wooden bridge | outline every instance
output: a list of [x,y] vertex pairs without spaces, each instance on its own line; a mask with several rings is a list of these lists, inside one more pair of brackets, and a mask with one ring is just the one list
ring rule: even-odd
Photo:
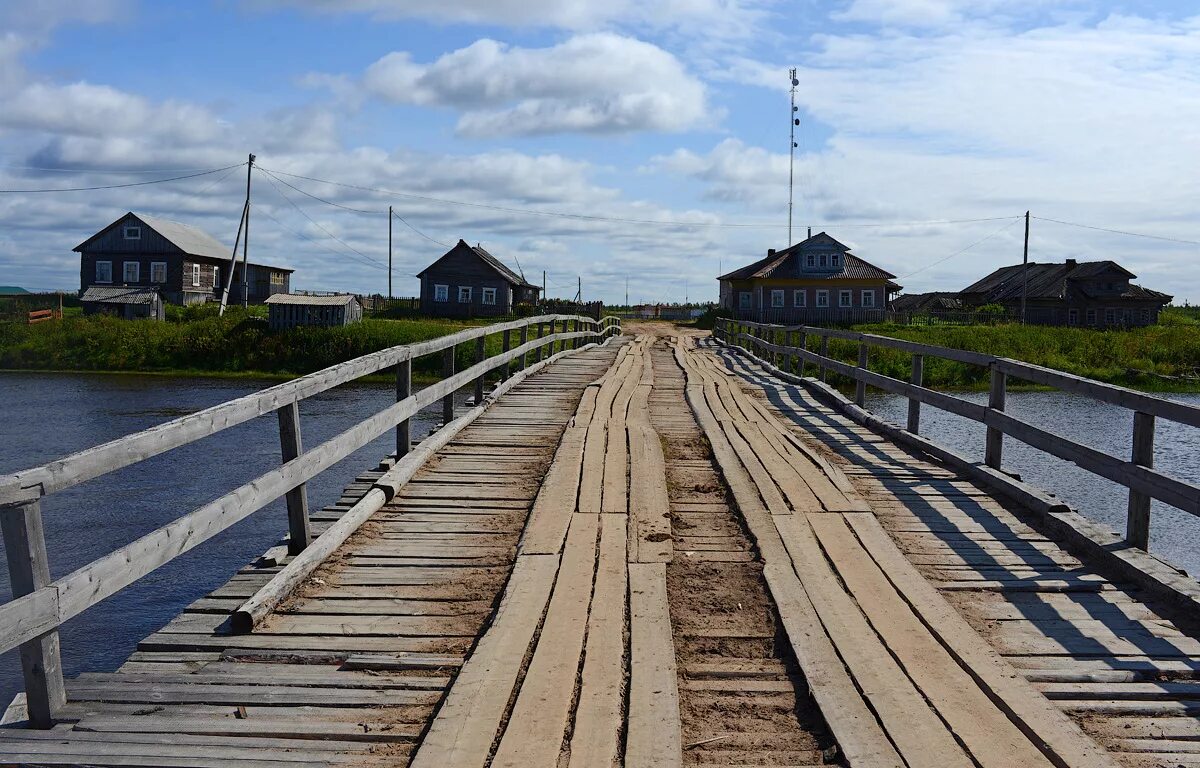
[[[0,480],[0,511],[15,599],[0,607],[3,648],[20,647],[26,692],[10,705],[0,729],[0,764],[206,766],[408,765],[417,766],[964,766],[1200,766],[1200,584],[1144,551],[1151,498],[1197,514],[1200,488],[1152,469],[1154,419],[1200,426],[1197,408],[1012,361],[849,332],[722,322],[713,336],[659,326],[621,329],[617,321],[544,315],[367,356]],[[271,412],[278,414],[282,466],[74,573],[52,580],[41,530],[41,497]],[[287,498],[289,537],[144,640],[119,669],[62,679],[56,630],[63,622],[280,496]],[[1131,460],[1106,456],[1003,413],[1007,376],[1077,392],[1136,411]],[[1002,469],[1005,434],[1129,487],[1130,528],[1123,539]],[[298,401],[343,383],[395,368],[397,403],[313,449],[302,447]],[[397,452],[351,482],[337,504],[310,514],[303,484],[344,456],[395,428]],[[924,358],[943,357],[990,368],[993,390],[987,407],[921,386]],[[921,404],[979,420],[989,427],[982,463],[957,454],[920,433]],[[885,423],[862,408],[866,385],[900,393],[912,403],[906,428]],[[912,377],[903,382],[867,370],[872,346],[896,347],[912,355]],[[412,449],[408,420],[441,399],[444,425]],[[441,355],[445,378],[413,394],[412,359]],[[829,355],[830,337],[858,343],[858,366]],[[857,382],[856,405],[824,382],[833,373]],[[452,396],[460,388],[475,389],[471,410],[456,416]]]

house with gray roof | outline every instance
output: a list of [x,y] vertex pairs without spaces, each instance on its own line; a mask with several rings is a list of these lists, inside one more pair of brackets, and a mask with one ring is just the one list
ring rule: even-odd
[[902,288],[894,282],[895,275],[870,263],[850,252],[850,248],[823,231],[782,250],[768,249],[766,257],[719,277],[721,307],[740,319],[786,324],[871,322],[882,320],[893,295]]
[[[81,295],[93,286],[108,287],[146,288],[158,291],[167,303],[182,304],[199,303],[220,297],[233,249],[202,230],[190,225],[161,218],[128,212],[74,248],[80,255]],[[250,261],[247,272],[249,301],[259,303],[275,293],[288,293],[292,269]],[[240,260],[234,270],[231,301],[241,302],[242,266]]]
[[1003,305],[1010,314],[1019,315],[1023,289],[1026,302],[1026,323],[1046,325],[1070,325],[1090,327],[1130,327],[1156,324],[1161,310],[1173,296],[1132,283],[1137,276],[1112,260],[1085,262],[1067,259],[1062,263],[1041,263],[1017,264],[1000,268],[961,291],[958,295],[965,307],[976,307],[991,304]]
[[461,238],[456,245],[418,274],[421,283],[420,304],[422,314],[437,317],[455,317],[459,318],[504,316],[512,313],[518,304],[537,304],[540,287],[529,282],[479,245],[470,246]]

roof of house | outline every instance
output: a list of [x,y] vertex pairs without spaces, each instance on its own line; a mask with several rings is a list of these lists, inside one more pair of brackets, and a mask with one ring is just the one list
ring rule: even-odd
[[158,291],[152,288],[140,287],[106,286],[91,285],[85,290],[81,297],[81,302],[94,303],[133,304],[137,305],[155,303],[158,297]]
[[479,245],[473,246],[468,245],[461,237],[457,244],[437,260],[418,273],[418,278],[455,250],[459,248],[467,248],[477,256],[485,263],[496,271],[507,281],[517,286],[540,290],[540,287],[527,281],[486,250]]
[[[128,212],[74,248],[73,251],[81,251],[94,240],[129,217],[135,218],[170,242],[187,255],[223,260],[230,260],[232,253],[231,249],[206,232],[194,226],[167,219]],[[264,264],[257,262],[249,262],[254,266],[264,267],[278,271],[295,272],[291,269]]]
[[785,249],[769,254],[764,258],[719,277],[718,280],[736,280],[768,278],[777,275],[791,277],[801,272],[797,261],[802,246],[818,240],[831,243],[844,252],[843,266],[841,270],[809,273],[804,274],[805,279],[879,279],[890,280],[896,276],[850,253],[848,247],[840,243],[823,231]]
[[263,303],[270,304],[316,306],[343,306],[358,299],[353,294],[321,295],[314,295],[278,293],[271,295]]
[[926,293],[903,294],[893,299],[893,309],[902,312],[927,311],[950,311],[962,309],[962,302],[954,292],[928,292]]
[[[1135,278],[1135,275],[1111,260],[1078,263],[1070,260],[1063,263],[1035,263],[1010,265],[998,269],[964,289],[960,293],[979,294],[987,301],[997,302],[1019,299],[1022,294],[1022,286],[1027,282],[1025,294],[1028,299],[1061,299],[1066,297],[1067,282],[1093,277],[1108,273],[1116,273],[1128,278]],[[1124,298],[1138,298],[1170,300],[1172,296],[1130,283],[1129,289],[1119,295]],[[1077,287],[1086,295],[1091,295],[1087,288]]]

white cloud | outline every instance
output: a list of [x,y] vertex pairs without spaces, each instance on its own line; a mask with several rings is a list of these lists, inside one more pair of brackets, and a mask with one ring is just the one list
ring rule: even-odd
[[413,62],[408,52],[391,53],[372,64],[362,80],[366,90],[392,102],[454,108],[462,111],[457,130],[466,135],[526,135],[564,132],[607,133],[646,131],[680,131],[708,120],[705,88],[675,57],[650,43],[609,33],[578,35],[550,48],[517,48],[487,38],[445,55],[426,65]]
[[1032,12],[1077,7],[1082,4],[1082,0],[852,0],[843,10],[831,15],[835,20],[867,22],[885,26],[926,27],[947,27],[964,23],[969,20],[988,20],[991,24],[1006,16],[1015,16]]

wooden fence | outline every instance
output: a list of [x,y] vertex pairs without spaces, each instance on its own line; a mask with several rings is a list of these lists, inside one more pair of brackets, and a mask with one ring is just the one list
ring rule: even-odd
[[[811,326],[776,326],[720,318],[713,333],[718,339],[770,361],[787,373],[803,377],[806,364],[816,364],[819,380],[825,382],[828,370],[848,377],[855,382],[855,404],[863,408],[867,385],[908,398],[906,431],[916,436],[920,428],[920,408],[923,403],[986,425],[984,464],[997,471],[1001,470],[1004,434],[1128,488],[1126,542],[1144,551],[1148,546],[1151,498],[1200,517],[1200,486],[1153,469],[1155,421],[1159,418],[1200,428],[1200,407],[1186,404],[1003,357],[924,344],[877,335]],[[1119,458],[1053,433],[1004,412],[1008,376],[1127,408],[1134,412],[1130,460]],[[928,356],[989,368],[990,390],[987,406],[922,386],[924,358]],[[911,375],[907,382],[868,370],[871,347],[896,349],[912,354]],[[858,342],[857,364],[848,364],[828,356],[830,338]],[[819,339],[819,351],[810,350],[812,338]]]
[[[320,536],[311,552],[305,482],[368,443],[394,428],[398,462],[412,451],[410,420],[418,411],[441,400],[443,425],[410,459],[439,443],[438,436],[458,430],[483,409],[485,375],[498,370],[507,381],[514,365],[523,373],[554,355],[602,341],[621,332],[617,318],[594,319],[575,315],[546,315],[469,329],[425,342],[389,348],[257,392],[27,470],[0,477],[0,517],[14,599],[0,606],[0,652],[19,646],[31,726],[46,728],[53,724],[55,711],[65,703],[57,629],[61,624],[280,497],[286,496],[292,564],[268,584],[270,594],[252,598],[239,612],[243,632],[320,561],[315,550],[326,550],[350,534],[349,522]],[[277,413],[283,465],[115,551],[59,579],[51,581],[40,506],[40,498],[273,412]],[[314,448],[303,449],[298,405],[301,400],[393,366],[396,374],[396,403]],[[414,394],[411,385],[412,359],[441,353],[444,378]],[[372,491],[370,503],[361,502],[346,517],[364,520],[372,503],[377,510],[398,488],[383,484]],[[476,408],[455,422],[453,397],[457,390],[473,385]],[[454,371],[456,347],[472,343],[475,348],[475,364],[459,372]],[[500,334],[503,351],[487,358],[486,337]]]

